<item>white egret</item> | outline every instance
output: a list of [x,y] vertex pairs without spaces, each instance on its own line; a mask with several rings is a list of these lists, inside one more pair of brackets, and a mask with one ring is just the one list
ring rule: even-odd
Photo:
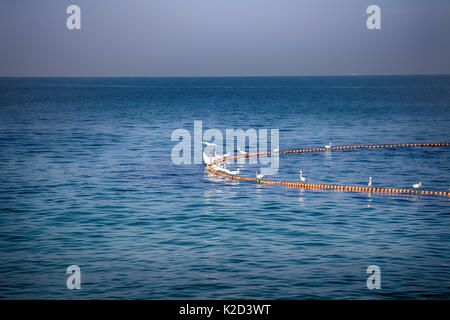
[[215,157],[206,155],[203,151],[203,158],[204,162],[208,165],[212,164],[215,160]]
[[307,182],[307,178],[303,177],[303,175],[302,170],[299,170],[300,176],[300,180],[303,182]]
[[241,150],[239,146],[238,145],[237,150],[241,155],[243,155],[248,154],[246,152]]
[[420,183],[414,184],[411,186],[415,189],[417,189],[422,187],[422,182],[418,182]]
[[239,169],[232,171],[230,170],[226,170],[227,173],[232,175],[236,175],[239,174],[240,170],[241,169]]
[[221,155],[217,155],[214,157],[217,161],[218,160],[231,156],[230,155],[229,151],[228,153]]
[[256,170],[256,178],[259,179],[263,179],[264,175],[262,174],[258,174]]

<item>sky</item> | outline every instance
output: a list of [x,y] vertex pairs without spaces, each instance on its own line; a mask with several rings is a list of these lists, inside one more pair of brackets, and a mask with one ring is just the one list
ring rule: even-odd
[[[0,76],[268,76],[422,74],[450,74],[450,1],[445,0],[245,0],[12,0],[0,0]],[[76,3],[81,9],[81,30],[69,30],[66,26],[66,7]],[[381,9],[381,30],[369,30],[366,26],[368,5],[378,5]]]

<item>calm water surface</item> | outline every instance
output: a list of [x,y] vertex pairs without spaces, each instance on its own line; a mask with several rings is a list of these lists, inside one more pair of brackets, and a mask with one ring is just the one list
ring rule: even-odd
[[[334,145],[439,142],[450,141],[450,76],[410,76],[402,77],[206,78],[0,78],[0,299],[78,299],[107,298],[145,299],[174,298],[220,299],[227,298],[297,299],[321,298],[328,299],[450,298],[450,201],[436,197],[388,196],[347,193],[306,191],[231,181],[210,175],[202,165],[173,165],[169,156],[175,143],[170,140],[172,130],[181,128],[193,131],[193,120],[202,120],[204,129],[279,128],[281,148],[316,147],[331,141]],[[428,190],[449,191],[450,148],[427,148],[412,150],[370,150],[283,156],[275,179],[297,181],[300,168],[312,183],[366,184],[372,175],[376,186],[407,188],[421,180]],[[73,264],[79,265],[82,273],[82,290],[66,289],[66,267]],[[366,268],[373,263],[381,268],[382,288],[377,291],[368,291]],[[242,165],[242,175],[253,177],[257,165]]]

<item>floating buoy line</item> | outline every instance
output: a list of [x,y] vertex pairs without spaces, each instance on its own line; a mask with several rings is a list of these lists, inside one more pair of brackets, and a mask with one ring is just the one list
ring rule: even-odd
[[[319,191],[361,192],[364,193],[371,193],[395,195],[401,194],[412,195],[419,195],[450,196],[450,192],[442,191],[418,190],[409,189],[389,188],[366,187],[345,185],[323,184],[315,184],[279,181],[248,178],[229,174],[215,170],[212,165],[217,163],[240,158],[244,158],[265,155],[271,155],[271,151],[252,154],[246,154],[219,159],[208,165],[207,169],[214,174],[232,179],[263,185],[279,185],[291,188],[311,189]],[[450,143],[415,143],[413,144],[401,144],[379,145],[365,145],[339,146],[323,148],[300,149],[281,151],[277,152],[281,155],[319,152],[325,152],[345,150],[366,149],[388,149],[438,147],[449,147]]]

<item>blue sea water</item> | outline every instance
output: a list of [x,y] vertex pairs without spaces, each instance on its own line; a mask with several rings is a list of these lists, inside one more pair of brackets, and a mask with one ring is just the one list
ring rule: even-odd
[[[333,299],[450,298],[450,200],[442,197],[368,195],[361,193],[322,192],[236,182],[213,176],[201,165],[174,165],[171,160],[171,131],[182,128],[193,132],[193,120],[202,120],[204,129],[275,128],[280,129],[280,149],[315,147],[331,142],[335,145],[450,142],[450,76],[382,76],[376,77],[184,78],[0,78],[0,299],[223,299]],[[402,150],[364,150],[282,156],[276,180],[298,181],[298,169],[302,170],[311,183],[366,185],[369,176],[373,176],[375,186],[407,188],[421,180],[427,190],[448,191],[450,186],[450,151],[449,147]],[[66,268],[73,263],[81,267],[81,290],[68,290]],[[381,270],[381,290],[369,290],[366,285],[368,265],[378,265]],[[242,168],[242,175],[253,177],[257,165],[234,165]]]

